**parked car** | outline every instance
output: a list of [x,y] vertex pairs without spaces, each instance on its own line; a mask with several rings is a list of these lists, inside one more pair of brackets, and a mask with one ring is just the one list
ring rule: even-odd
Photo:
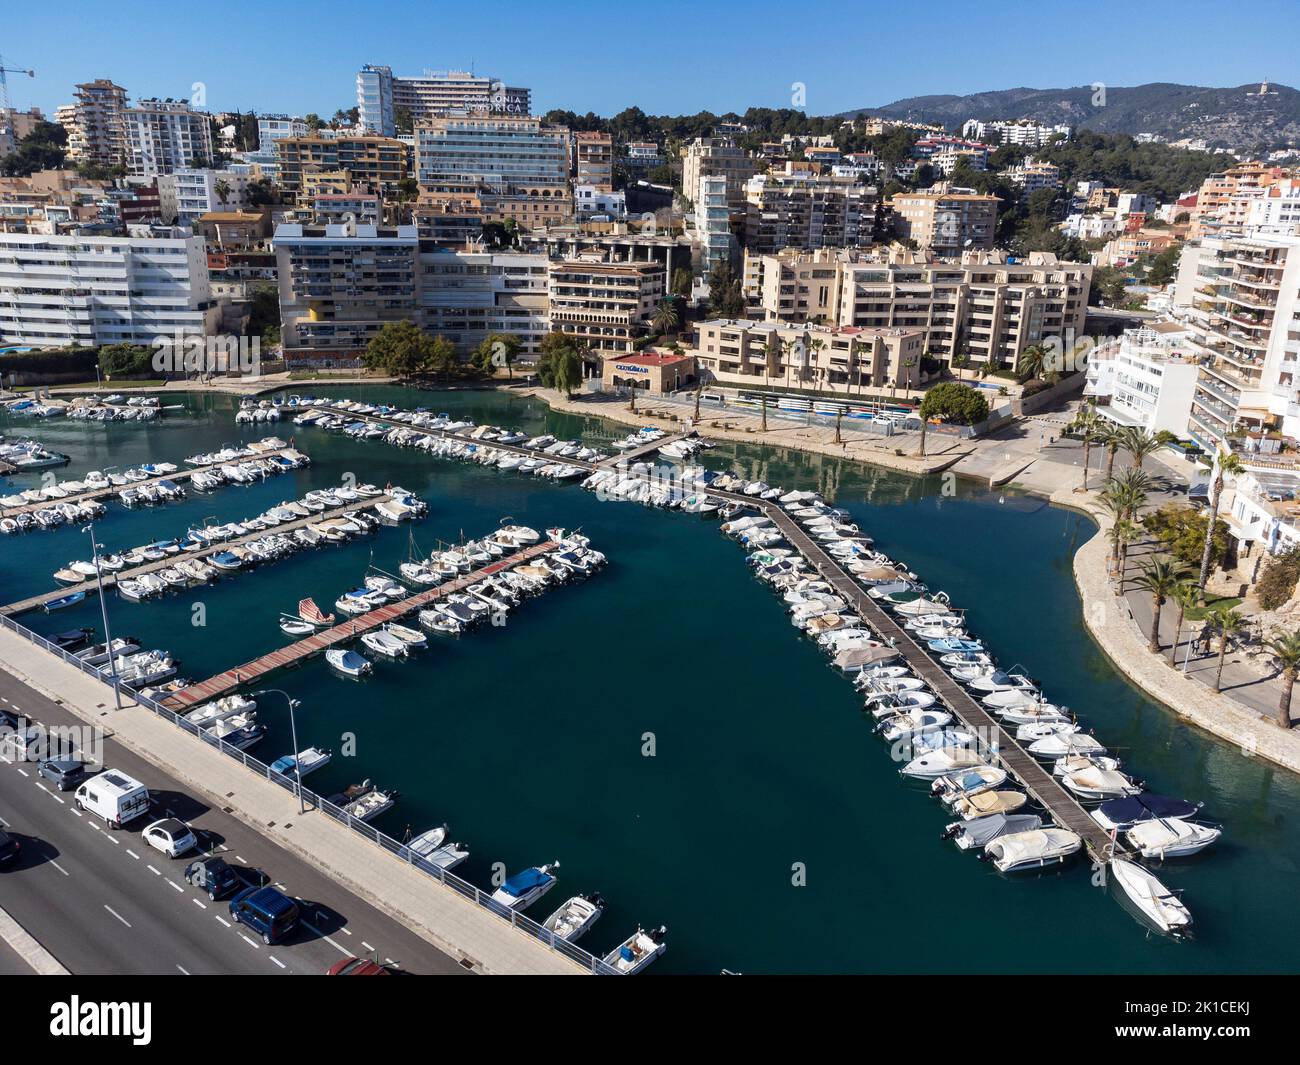
[[269,887],[249,887],[238,893],[229,903],[229,911],[235,923],[244,924],[260,934],[264,943],[270,945],[280,941],[297,926],[301,913],[296,902],[275,888]]
[[149,824],[142,832],[142,837],[145,843],[172,858],[178,857],[197,847],[197,839],[188,825],[176,818],[166,818]]
[[18,728],[18,717],[12,713],[6,710],[0,709],[0,727],[12,730]]
[[192,861],[186,868],[184,874],[185,880],[192,885],[206,892],[212,902],[244,888],[244,882],[234,868],[219,856]]
[[0,830],[0,866],[17,858],[21,849],[19,841],[4,830]]
[[48,759],[39,763],[37,770],[37,774],[51,783],[59,791],[70,791],[84,781],[89,772],[85,763],[76,759]]
[[44,729],[38,725],[28,725],[22,729],[8,732],[0,740],[0,755],[9,761],[29,761],[37,759],[44,750],[45,736]]
[[350,957],[340,960],[328,969],[326,975],[393,975],[392,968],[370,959],[354,957]]

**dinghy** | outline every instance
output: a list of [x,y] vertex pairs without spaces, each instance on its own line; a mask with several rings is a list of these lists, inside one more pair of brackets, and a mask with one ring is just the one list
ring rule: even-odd
[[315,633],[316,627],[309,623],[289,615],[282,615],[279,622],[279,627],[285,635],[296,638],[302,638]]
[[575,942],[588,931],[600,917],[606,906],[605,900],[597,893],[585,896],[576,896],[570,899],[546,919],[543,926],[557,938],[570,942]]
[[1173,935],[1182,935],[1192,923],[1191,914],[1183,903],[1149,871],[1134,862],[1123,859],[1113,859],[1109,865],[1116,885],[1137,909],[1139,913],[1161,931]]
[[612,967],[619,975],[632,975],[641,971],[666,951],[666,926],[647,932],[640,928],[631,936],[611,952],[603,959],[605,964]]
[[1082,848],[1082,840],[1080,836],[1068,830],[1057,828],[1041,828],[1000,836],[986,845],[982,858],[992,860],[997,869],[1004,873],[1034,870],[1062,863]]

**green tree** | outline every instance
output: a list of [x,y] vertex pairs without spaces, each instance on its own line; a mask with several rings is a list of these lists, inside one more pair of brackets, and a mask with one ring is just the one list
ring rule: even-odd
[[1135,469],[1141,470],[1145,460],[1168,441],[1158,435],[1154,435],[1137,426],[1129,426],[1120,431],[1120,446],[1132,456]]
[[415,324],[407,320],[386,323],[371,339],[362,357],[363,364],[368,368],[382,371],[393,376],[406,377],[431,369],[437,349],[434,341]]
[[566,397],[571,397],[576,390],[581,386],[583,369],[583,361],[578,351],[572,348],[567,348],[556,354],[554,365],[554,387],[565,393]]
[[709,278],[709,311],[715,317],[730,319],[739,319],[744,317],[746,306],[739,280],[735,277],[729,262],[724,260],[718,263],[711,272]]
[[670,297],[666,297],[659,302],[652,318],[652,326],[657,333],[665,336],[676,331],[680,323],[680,315],[677,309],[675,300]]
[[1174,637],[1170,653],[1171,664],[1176,664],[1177,649],[1181,638],[1181,633],[1186,617],[1187,611],[1199,603],[1199,590],[1190,578],[1184,576],[1178,583],[1171,594],[1171,598],[1177,607],[1177,612]]
[[471,360],[474,366],[486,374],[493,374],[499,368],[503,366],[508,370],[508,377],[513,378],[513,365],[522,347],[520,340],[516,335],[505,333],[493,333],[486,337],[475,350]]
[[7,176],[28,176],[39,171],[63,168],[66,157],[66,130],[58,123],[38,122],[18,144],[15,150],[0,161],[0,174]]
[[1282,669],[1282,688],[1277,709],[1277,724],[1287,730],[1292,727],[1290,709],[1294,685],[1300,668],[1300,631],[1285,631],[1274,634],[1266,643],[1267,648]]
[[1026,380],[1043,377],[1047,368],[1048,354],[1045,348],[1039,344],[1027,346],[1020,354],[1017,361],[1017,374],[1022,380]]
[[1098,437],[1101,430],[1101,423],[1105,420],[1098,414],[1094,404],[1088,403],[1081,407],[1071,425],[1071,429],[1083,439],[1083,490],[1088,491],[1090,454],[1093,443]]
[[940,382],[929,389],[923,399],[918,413],[922,419],[939,418],[948,423],[963,425],[973,425],[985,420],[989,413],[988,403],[979,390],[956,382]]
[[678,268],[673,273],[672,277],[671,290],[673,294],[684,298],[689,296],[692,286],[693,276],[690,270],[686,268]]

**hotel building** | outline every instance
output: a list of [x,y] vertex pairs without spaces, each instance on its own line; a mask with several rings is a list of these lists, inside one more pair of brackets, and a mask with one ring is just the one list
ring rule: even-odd
[[497,79],[461,71],[429,72],[413,77],[394,76],[390,67],[366,65],[357,73],[356,84],[359,124],[367,131],[385,136],[395,136],[395,112],[400,109],[408,112],[413,122],[452,114],[474,112],[498,112],[525,116],[531,113],[531,94],[528,88],[510,87]]

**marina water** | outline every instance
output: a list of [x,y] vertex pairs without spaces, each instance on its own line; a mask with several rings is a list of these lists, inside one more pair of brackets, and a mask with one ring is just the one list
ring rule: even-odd
[[[110,551],[182,535],[192,523],[234,521],[352,474],[361,482],[402,484],[431,505],[424,521],[291,558],[163,599],[133,604],[109,593],[113,632],[174,653],[184,675],[199,680],[284,644],[277,617],[309,594],[326,610],[374,564],[395,573],[412,531],[419,549],[491,532],[506,517],[534,527],[580,527],[611,562],[597,578],[520,605],[504,627],[486,627],[401,663],[378,662],[369,680],[343,681],[317,659],[267,679],[300,699],[299,744],[333,748],[334,761],[309,780],[323,794],[368,777],[402,795],[375,826],[397,837],[447,821],[472,856],[456,873],[487,887],[497,861],[512,871],[560,858],[559,887],[529,914],[539,920],[569,895],[601,891],[610,907],[582,945],[603,952],[640,925],[667,924],[669,950],[651,972],[1295,972],[1300,917],[1292,903],[1300,844],[1300,780],[1182,724],[1122,680],[1085,634],[1071,574],[1072,553],[1095,532],[1088,519],[1025,495],[899,475],[837,459],[753,445],[719,445],[705,464],[739,468],[774,485],[821,490],[934,589],[948,592],[1005,667],[1020,662],[1052,700],[1072,708],[1151,790],[1205,802],[1204,817],[1225,827],[1222,842],[1197,860],[1166,863],[1157,875],[1184,894],[1196,918],[1196,939],[1179,944],[1145,933],[1080,861],[1050,876],[1009,879],[938,838],[948,818],[920,785],[902,780],[853,690],[745,566],[743,553],[708,520],[598,499],[576,488],[281,423],[236,427],[231,397],[194,394],[158,422],[103,425],[0,417],[0,433],[31,436],[72,458],[61,479],[108,467],[169,460],[274,433],[311,455],[312,466],[253,486],[190,494],[183,503],[129,511],[113,500],[97,532]],[[448,411],[459,417],[601,443],[627,432],[624,426],[552,412],[538,401],[489,392],[434,393],[376,387],[315,392]],[[0,594],[7,603],[51,588],[53,570],[90,554],[87,535],[66,527],[0,538]],[[258,716],[270,732],[252,754],[268,762],[292,749],[282,704],[267,699]],[[19,619],[44,634],[101,623],[93,595],[77,608]],[[12,479],[6,492],[40,483],[32,476]],[[356,757],[341,756],[350,735]]]

